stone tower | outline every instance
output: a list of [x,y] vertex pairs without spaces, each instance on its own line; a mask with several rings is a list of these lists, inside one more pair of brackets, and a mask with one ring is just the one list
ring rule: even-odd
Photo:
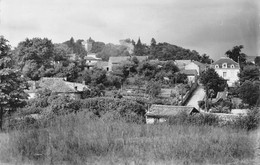
[[94,40],[90,37],[88,40],[83,42],[84,45],[87,52],[90,53],[92,48],[92,43],[93,45]]

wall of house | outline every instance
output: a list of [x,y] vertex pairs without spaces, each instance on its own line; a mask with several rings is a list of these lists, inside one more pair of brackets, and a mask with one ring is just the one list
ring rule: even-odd
[[195,83],[196,79],[195,76],[191,75],[193,76],[187,76],[189,84],[190,83]]
[[158,118],[146,117],[146,124],[152,124],[166,122],[166,119],[164,118]]
[[29,95],[28,98],[29,99],[37,98],[36,97],[36,92],[32,92],[30,93],[26,93]]
[[200,70],[199,66],[192,62],[193,63],[190,63],[185,66],[185,70],[197,70],[198,75],[200,75]]
[[228,86],[230,87],[234,86],[234,83],[239,80],[238,73],[239,73],[239,69],[237,68],[222,68],[216,69],[215,67],[215,71],[219,74],[218,75],[226,80],[227,80]]

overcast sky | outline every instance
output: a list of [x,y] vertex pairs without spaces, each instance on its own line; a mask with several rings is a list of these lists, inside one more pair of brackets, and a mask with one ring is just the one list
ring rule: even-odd
[[223,56],[226,51],[237,45],[244,45],[245,49],[242,51],[249,55],[260,55],[259,44],[260,15],[259,6],[260,3],[256,0],[22,0],[0,0],[0,34],[10,41],[11,46],[15,46],[26,38],[41,37],[46,37],[50,39],[55,43],[59,43],[68,40],[73,36],[76,39],[87,39],[91,36],[96,41],[102,41],[106,43],[113,43],[118,44],[120,39],[130,38],[136,40],[140,37],[142,42],[150,44],[151,38],[155,38],[157,42],[166,42],[203,53],[210,55],[214,59]]

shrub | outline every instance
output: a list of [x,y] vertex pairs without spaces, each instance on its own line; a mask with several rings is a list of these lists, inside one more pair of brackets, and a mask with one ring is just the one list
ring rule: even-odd
[[176,124],[183,125],[183,124],[188,125],[202,125],[217,126],[219,122],[219,120],[217,116],[210,114],[196,114],[190,115],[185,112],[184,112],[179,113],[179,114],[169,118],[168,121],[170,125]]
[[260,114],[259,109],[256,108],[252,110],[245,116],[240,116],[234,121],[233,126],[235,128],[240,129],[244,129],[250,131],[250,130],[254,130],[258,128],[260,123]]

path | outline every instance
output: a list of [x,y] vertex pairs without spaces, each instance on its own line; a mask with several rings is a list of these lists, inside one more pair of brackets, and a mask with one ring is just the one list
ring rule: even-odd
[[198,109],[199,109],[198,102],[198,101],[203,100],[204,96],[205,96],[205,92],[202,85],[199,85],[198,87],[194,92],[192,96],[189,101],[188,100],[187,106],[192,106]]

